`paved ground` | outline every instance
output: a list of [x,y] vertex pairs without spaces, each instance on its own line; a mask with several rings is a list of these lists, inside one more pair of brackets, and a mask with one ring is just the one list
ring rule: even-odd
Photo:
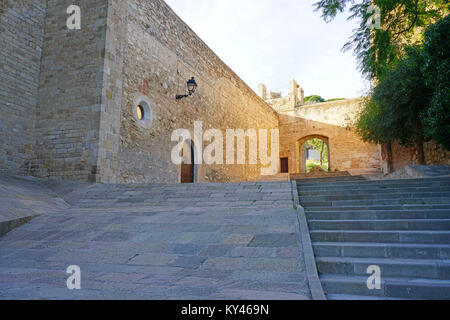
[[22,177],[4,174],[0,174],[0,237],[13,228],[27,221],[34,216],[44,213],[48,213],[69,208],[69,205],[66,203],[53,192],[43,187],[42,183],[37,179],[26,177]]
[[[177,186],[146,186],[126,187],[93,185],[90,189],[83,186],[86,194],[65,189],[64,194],[77,194],[80,199],[71,208],[40,216],[0,238],[0,299],[310,299],[298,229],[298,220],[292,202],[290,183],[280,183],[265,183]],[[66,268],[70,265],[78,265],[81,269],[81,290],[69,291],[66,286],[67,275]]]

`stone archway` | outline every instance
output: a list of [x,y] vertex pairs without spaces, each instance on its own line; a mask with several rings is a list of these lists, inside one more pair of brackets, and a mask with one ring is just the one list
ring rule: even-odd
[[306,165],[307,156],[306,151],[306,142],[307,142],[312,139],[319,139],[323,141],[326,145],[328,150],[328,171],[331,172],[331,155],[330,142],[328,137],[321,135],[308,135],[298,140],[296,144],[296,151],[298,156],[297,167],[297,172],[301,173],[305,173],[307,172]]
[[198,168],[196,158],[197,160],[197,154],[195,146],[192,140],[186,140],[183,145],[182,154],[183,162],[182,160],[181,166],[180,183],[194,183],[198,181]]

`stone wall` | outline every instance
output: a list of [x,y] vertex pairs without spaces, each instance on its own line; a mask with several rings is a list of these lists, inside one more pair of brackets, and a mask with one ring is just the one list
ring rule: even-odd
[[[112,94],[122,94],[122,111],[118,159],[119,165],[118,182],[165,182],[176,183],[180,181],[180,167],[173,164],[171,160],[171,150],[177,144],[171,141],[171,135],[174,130],[182,128],[190,130],[192,137],[194,121],[203,121],[203,131],[212,128],[221,130],[224,135],[226,129],[267,129],[278,128],[278,115],[211,51],[205,43],[162,1],[129,0],[126,20],[128,25],[126,35],[122,40],[125,44],[125,51],[123,69],[123,90]],[[261,174],[261,167],[257,165],[203,165],[198,168],[197,181],[238,181],[257,179]],[[152,124],[148,128],[141,126],[136,116],[136,104],[139,99],[146,99],[152,110]],[[181,100],[175,100],[176,94],[186,94],[186,81],[194,76],[198,84],[197,92],[192,96]],[[203,146],[210,144],[205,142]]]
[[35,114],[36,110],[39,81],[40,62],[44,33],[43,28],[46,6],[46,0],[2,0],[0,11],[0,170],[7,170],[26,175],[31,169],[31,160],[33,156]]
[[[207,46],[162,0],[131,0],[127,1],[105,0],[34,0],[20,1],[4,0],[6,4],[0,14],[1,68],[0,105],[0,168],[41,177],[112,183],[131,182],[140,183],[153,182],[176,183],[180,181],[180,167],[172,163],[171,152],[176,143],[171,141],[172,131],[183,128],[190,130],[192,137],[195,120],[203,123],[203,131],[218,128],[223,135],[225,151],[226,129],[280,129],[281,154],[276,157],[289,158],[291,173],[299,172],[301,144],[309,137],[324,137],[330,146],[331,170],[375,170],[381,166],[377,145],[363,143],[353,131],[347,130],[346,117],[355,118],[360,108],[360,99],[347,100],[299,107],[303,90],[292,81],[290,98],[272,100],[274,109],[259,97],[228,67]],[[254,180],[260,178],[262,165],[202,165],[196,168],[196,182],[214,182]],[[82,14],[81,30],[68,30],[66,9],[73,4],[80,5]],[[177,101],[175,95],[186,93],[186,81],[194,76],[199,86],[193,96]],[[136,105],[143,100],[151,110],[151,119],[137,120]],[[429,162],[441,162],[449,158],[430,144]],[[197,153],[201,152],[211,141],[194,146]]]
[[[49,0],[45,28],[45,40],[42,54],[39,99],[37,110],[36,133],[36,158],[34,175],[61,179],[84,180],[98,181],[98,169],[99,131],[101,114],[106,113],[103,95],[103,83],[107,10],[108,0]],[[69,30],[66,25],[67,17],[66,10],[72,4],[78,4],[81,9],[81,30]]]
[[[301,155],[302,145],[310,138],[319,137],[328,142],[330,158],[330,170],[349,171],[354,174],[378,171],[381,167],[379,149],[377,145],[362,142],[358,135],[351,128],[351,123],[354,122],[361,108],[362,99],[345,100],[297,107],[292,111],[282,112],[280,119],[280,134],[281,138],[280,155],[281,158],[289,158],[289,173],[298,173],[302,172]],[[345,119],[348,115],[350,121],[349,129]]]
[[118,1],[108,0],[108,8],[106,38],[104,61],[103,87],[101,92],[102,104],[102,111],[100,115],[99,140],[99,146],[97,160],[97,171],[96,180],[99,182],[107,182],[114,183],[118,182],[119,168],[119,150],[122,107],[123,71],[125,44],[127,29],[127,5],[128,1]]
[[[419,158],[419,153],[416,147],[412,147],[408,148],[400,145],[396,142],[392,144],[392,160],[393,170],[396,171],[405,167],[405,166],[418,165],[450,165],[450,151],[446,150],[442,146],[432,141],[424,143],[424,148],[425,163],[420,163]],[[383,156],[383,163],[385,168],[385,173],[389,173],[387,169],[387,156],[386,152]]]
[[429,141],[431,142],[424,143],[424,148],[425,160],[427,165],[449,165],[450,167],[450,151],[445,149],[444,147],[440,145],[433,141]]

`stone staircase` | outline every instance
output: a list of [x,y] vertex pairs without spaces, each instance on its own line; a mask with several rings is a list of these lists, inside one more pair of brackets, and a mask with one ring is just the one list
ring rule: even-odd
[[[317,266],[323,287],[328,299],[344,300],[365,299],[450,299],[450,178],[441,178],[406,180],[391,180],[361,181],[360,177],[348,178],[344,181],[298,181],[298,187],[300,202],[305,209],[308,220]],[[369,290],[367,286],[368,277],[367,268],[373,265],[381,267],[382,290]]]
[[291,183],[287,182],[259,182],[225,183],[182,184],[176,185],[155,184],[141,185],[103,185],[97,184],[83,190],[85,194],[79,195],[79,200],[72,206],[76,208],[123,208],[156,207],[179,208],[189,207],[200,208],[204,207],[219,208],[274,208],[287,207],[292,208],[293,203],[292,198]]

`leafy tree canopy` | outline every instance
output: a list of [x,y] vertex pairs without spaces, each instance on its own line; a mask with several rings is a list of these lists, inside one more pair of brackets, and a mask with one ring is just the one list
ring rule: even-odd
[[[333,20],[338,13],[342,13],[348,8],[350,13],[348,19],[359,19],[359,27],[355,31],[348,43],[344,46],[343,50],[353,49],[359,63],[359,67],[363,74],[370,78],[382,79],[386,74],[390,65],[400,58],[404,57],[405,47],[412,44],[422,43],[421,31],[428,25],[446,16],[449,12],[450,6],[448,0],[325,0],[321,0],[314,4],[316,11],[322,11],[322,17],[328,22]],[[380,28],[372,28],[376,12],[369,9],[373,5],[380,9]]]
[[309,95],[311,96],[306,96],[304,99],[304,101],[306,104],[317,103],[325,102],[325,99],[318,95]]
[[386,75],[378,82],[371,97],[367,98],[366,106],[362,112],[356,126],[356,130],[364,140],[379,143],[388,143],[398,140],[402,145],[409,146],[414,145],[421,146],[421,141],[433,139],[450,150],[450,119],[449,115],[450,99],[450,59],[448,55],[450,48],[449,36],[450,32],[450,15],[435,24],[429,27],[425,33],[425,40],[423,45],[406,47],[404,57],[388,67]]
[[428,88],[432,88],[432,94],[429,106],[423,116],[426,138],[432,138],[450,150],[450,54],[450,15],[433,25],[425,31],[424,54],[424,64],[422,68],[425,84]]
[[398,139],[401,145],[410,146],[415,144],[418,138],[424,137],[420,115],[426,110],[431,94],[429,89],[424,87],[423,82],[424,82],[421,70],[424,60],[419,48],[413,47],[408,50],[407,57],[397,63],[395,67],[390,68],[388,73],[378,84],[374,90],[373,94],[369,99],[357,123],[356,128],[358,132],[365,141],[371,141],[377,143],[387,143]]

